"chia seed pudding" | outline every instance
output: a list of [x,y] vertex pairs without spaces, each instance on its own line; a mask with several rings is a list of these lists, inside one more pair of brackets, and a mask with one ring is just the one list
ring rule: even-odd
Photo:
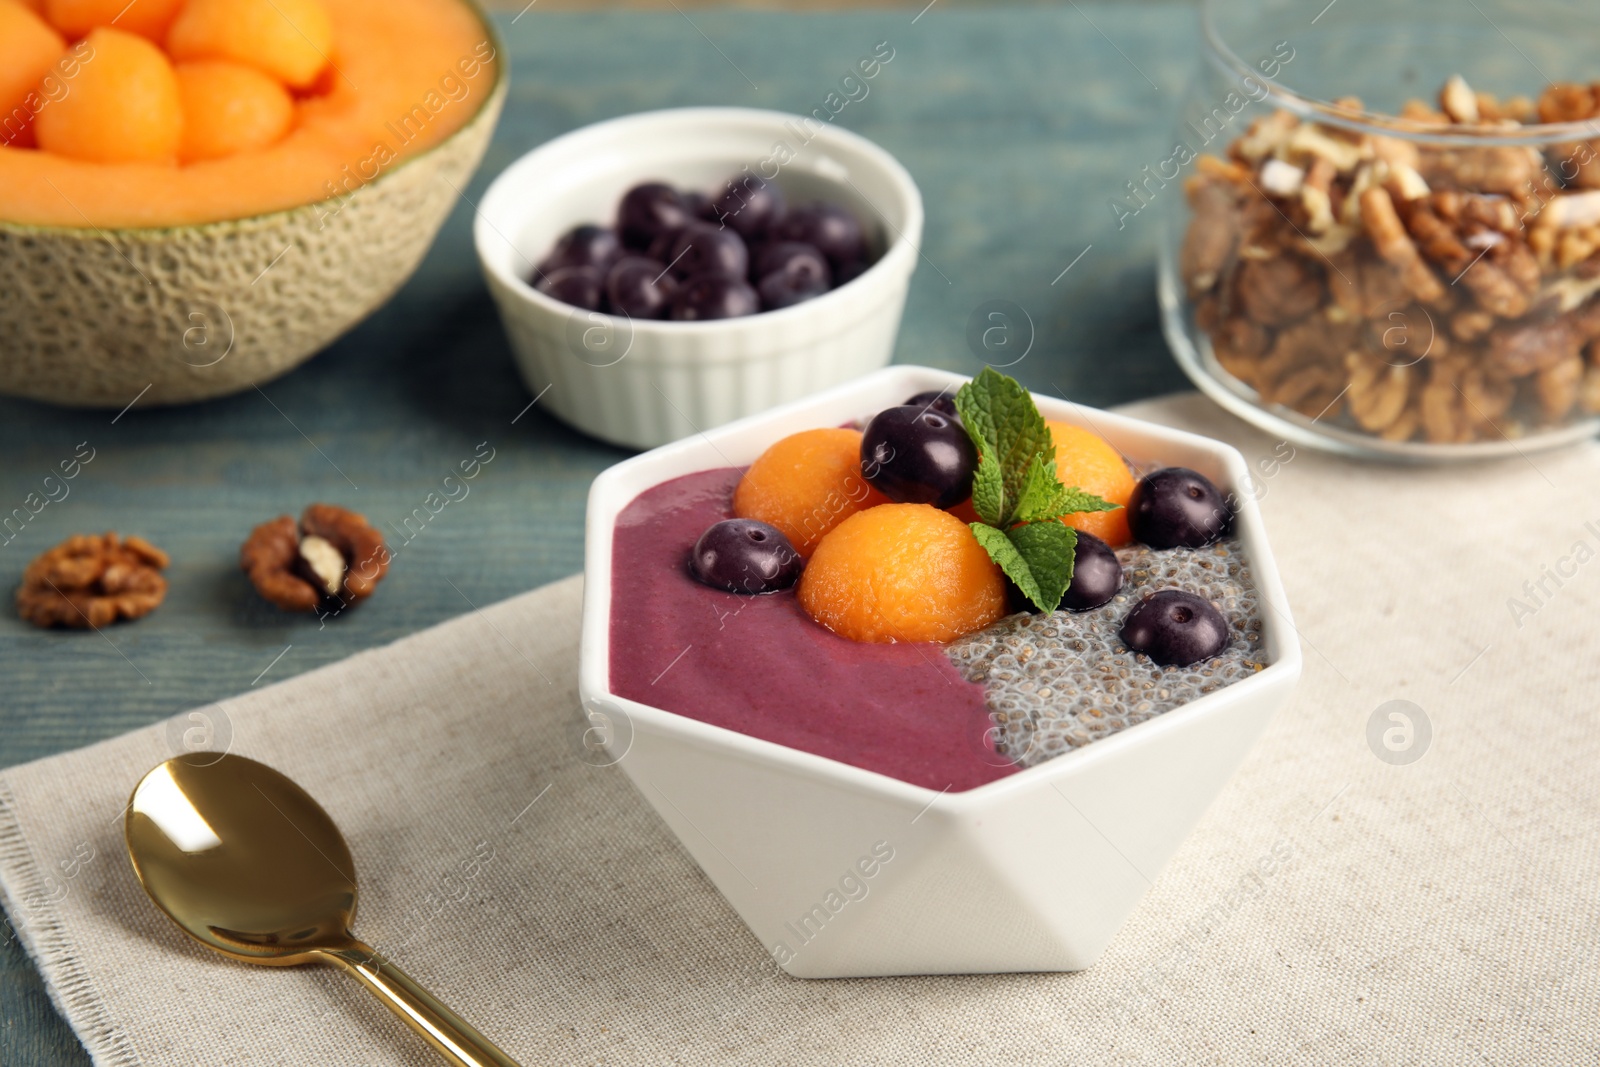
[[[1260,601],[1238,540],[1230,538],[1202,548],[1153,549],[1139,544],[1116,550],[1124,571],[1124,586],[1108,605],[1082,613],[1058,611],[1046,615],[1018,613],[952,643],[944,650],[966,680],[983,685],[997,751],[1021,767],[1029,767],[1166,712],[1258,672],[1266,666]],[[1125,615],[1147,593],[1172,587],[1194,593],[1213,603],[1229,624],[1229,644],[1218,657],[1181,667],[1163,667],[1128,649],[1118,633]]]

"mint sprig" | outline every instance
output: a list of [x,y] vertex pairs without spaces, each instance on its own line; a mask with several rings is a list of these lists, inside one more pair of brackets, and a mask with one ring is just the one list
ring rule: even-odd
[[974,478],[972,505],[982,522],[969,524],[980,544],[1034,605],[1046,613],[1057,609],[1073,575],[1077,531],[1057,520],[1071,513],[1114,510],[1119,506],[1075,487],[1063,486],[1056,472],[1054,442],[1030,394],[1017,381],[987,367],[976,378],[962,386],[954,399],[963,424],[978,451],[979,461]]

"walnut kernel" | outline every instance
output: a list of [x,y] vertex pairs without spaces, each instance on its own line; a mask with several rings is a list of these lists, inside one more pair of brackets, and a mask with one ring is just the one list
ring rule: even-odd
[[77,535],[36,557],[27,567],[15,599],[20,617],[40,627],[99,628],[123,619],[137,619],[154,610],[163,600],[168,585],[159,572],[169,564],[168,555],[139,537],[120,538],[112,531],[99,536]]

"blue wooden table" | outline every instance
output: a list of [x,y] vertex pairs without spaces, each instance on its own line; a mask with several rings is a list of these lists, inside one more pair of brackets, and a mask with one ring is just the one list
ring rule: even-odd
[[[461,202],[416,277],[380,312],[294,374],[232,398],[187,408],[78,413],[0,399],[0,514],[8,513],[81,446],[94,454],[61,501],[50,503],[0,549],[0,582],[10,594],[32,556],[74,533],[113,529],[146,537],[172,554],[167,602],[150,618],[97,633],[39,632],[0,610],[0,766],[71,749],[330,662],[581,569],[584,496],[592,477],[626,453],[583,437],[540,411],[519,379],[471,251],[471,206]],[[475,201],[491,176],[544,139],[600,119],[659,106],[739,104],[810,113],[858,60],[886,41],[895,57],[836,121],[879,142],[905,162],[926,198],[925,256],[914,277],[896,358],[971,373],[982,364],[968,342],[969,318],[985,302],[1004,299],[1026,310],[1036,336],[1014,373],[1032,387],[1101,407],[1183,387],[1159,332],[1154,289],[1155,212],[1118,222],[1108,203],[1145,164],[1165,157],[1177,104],[1194,63],[1196,22],[1187,5],[952,8],[816,14],[709,10],[501,15],[515,74],[505,117],[469,197]],[[397,558],[377,596],[361,609],[328,625],[280,613],[255,595],[236,565],[239,544],[254,524],[322,499],[359,509],[388,533]],[[0,946],[0,1065],[88,1063],[15,939]],[[397,527],[483,441],[495,456],[464,497],[409,539]]]

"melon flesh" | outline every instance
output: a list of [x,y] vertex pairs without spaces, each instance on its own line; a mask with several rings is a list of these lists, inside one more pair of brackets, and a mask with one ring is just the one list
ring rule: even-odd
[[183,5],[185,0],[42,0],[41,8],[51,23],[71,39],[86,37],[91,30],[101,27],[111,27],[156,41],[162,41],[169,27]]
[[222,158],[241,152],[261,149],[281,139],[289,131],[294,115],[294,104],[287,90],[278,82],[254,68],[226,61],[207,60],[178,64],[176,69],[183,111],[183,135],[178,157],[184,162]]
[[174,60],[223,59],[253,66],[295,88],[308,88],[328,64],[333,45],[333,26],[319,0],[189,0],[167,35],[167,48]]
[[182,131],[182,115],[176,76],[165,54],[147,39],[109,27],[94,29],[85,40],[92,54],[79,65],[75,75],[65,80],[67,93],[38,111],[34,130],[41,152],[93,163],[150,162],[175,162]]
[[394,169],[401,159],[434,146],[467,123],[487,100],[496,82],[496,48],[475,12],[459,0],[322,0],[333,27],[331,57],[339,72],[316,86],[326,93],[298,99],[292,131],[266,148],[184,166],[144,163],[91,163],[44,151],[0,146],[0,220],[42,226],[119,228],[163,227],[246,218],[342,196]]
[[29,96],[65,52],[66,42],[59,33],[31,10],[12,0],[0,0],[0,143],[18,143],[30,132],[34,111],[40,98],[29,100]]

